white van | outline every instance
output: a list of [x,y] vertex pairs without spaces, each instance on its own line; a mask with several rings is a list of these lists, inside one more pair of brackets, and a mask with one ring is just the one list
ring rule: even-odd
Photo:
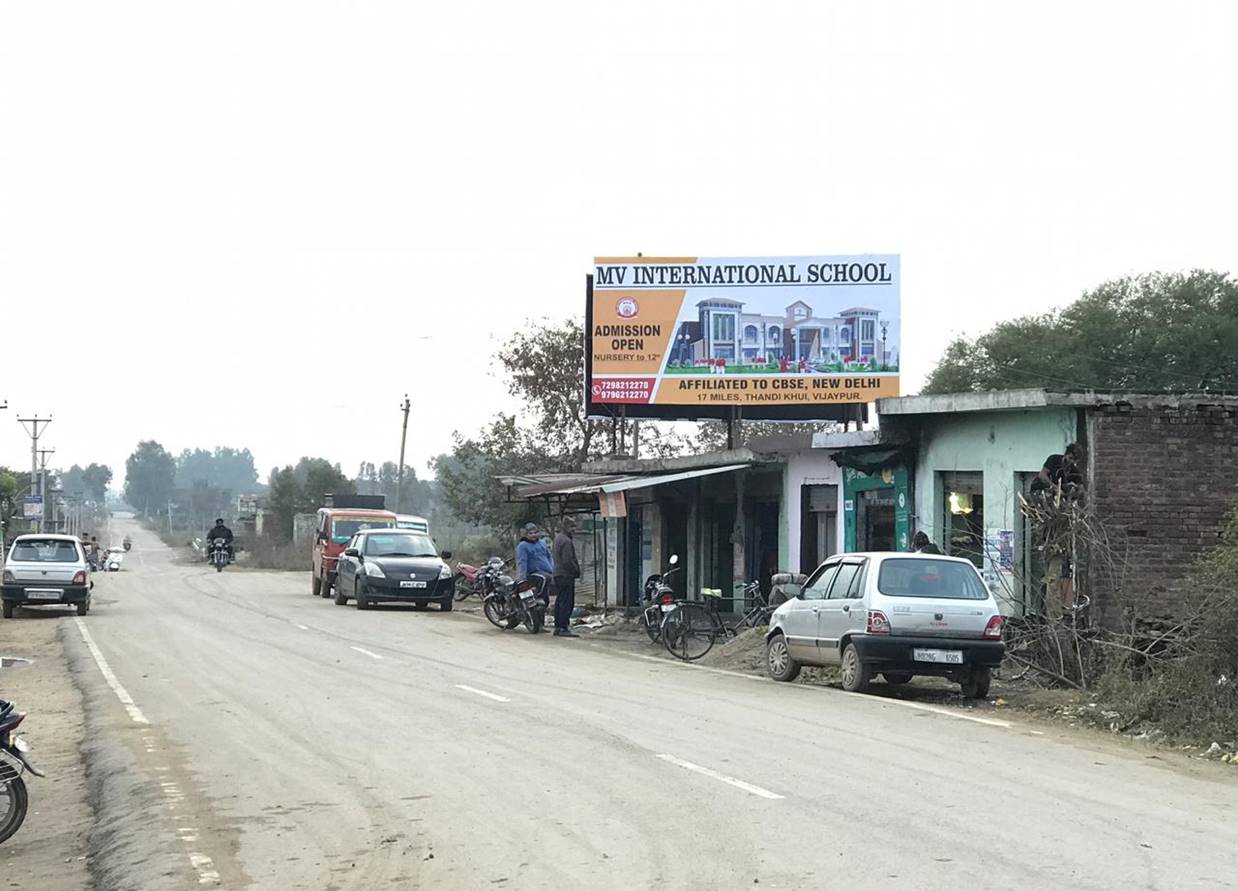
[[430,529],[429,522],[425,519],[421,517],[410,515],[397,515],[397,528],[420,532],[429,535]]

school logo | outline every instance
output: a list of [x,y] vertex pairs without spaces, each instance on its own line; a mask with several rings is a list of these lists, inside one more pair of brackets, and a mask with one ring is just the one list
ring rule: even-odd
[[639,313],[639,306],[634,297],[622,297],[616,304],[616,311],[619,317],[626,319],[634,318]]

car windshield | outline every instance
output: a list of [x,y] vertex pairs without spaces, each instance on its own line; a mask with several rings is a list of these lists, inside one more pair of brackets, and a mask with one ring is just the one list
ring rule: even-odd
[[351,540],[356,533],[362,530],[380,528],[390,528],[394,526],[394,521],[384,518],[360,518],[338,517],[332,520],[332,532],[333,540],[338,543],[345,543]]
[[895,558],[882,561],[878,578],[878,589],[883,595],[893,596],[947,599],[986,600],[989,594],[974,567],[968,563],[919,559]]
[[79,560],[77,546],[74,542],[52,539],[23,539],[14,543],[9,559],[15,561],[50,563],[73,563]]
[[365,536],[363,553],[367,556],[380,557],[402,556],[407,557],[438,557],[437,551],[431,539],[426,535],[409,532],[396,532],[389,534],[372,534]]

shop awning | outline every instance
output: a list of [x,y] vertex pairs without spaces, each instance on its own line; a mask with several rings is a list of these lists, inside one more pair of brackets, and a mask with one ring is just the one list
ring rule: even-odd
[[841,467],[851,468],[869,474],[907,463],[910,456],[908,448],[903,447],[893,448],[860,448],[841,450],[831,456],[833,461]]
[[732,464],[717,467],[699,468],[675,473],[651,475],[629,474],[592,475],[584,474],[548,474],[543,477],[533,476],[517,476],[501,477],[500,481],[509,488],[518,499],[529,499],[553,496],[594,495],[605,493],[609,494],[650,487],[696,478],[731,472],[753,466],[748,464]]

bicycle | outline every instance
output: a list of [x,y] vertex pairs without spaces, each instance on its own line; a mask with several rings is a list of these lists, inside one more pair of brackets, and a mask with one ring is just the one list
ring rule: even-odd
[[773,610],[758,581],[751,581],[743,587],[744,600],[751,602],[750,608],[734,625],[728,626],[722,619],[719,604],[721,592],[716,589],[703,590],[704,601],[681,601],[662,618],[661,633],[663,643],[670,654],[684,661],[694,661],[701,658],[710,651],[719,638],[729,640],[735,638],[742,629],[767,625]]

